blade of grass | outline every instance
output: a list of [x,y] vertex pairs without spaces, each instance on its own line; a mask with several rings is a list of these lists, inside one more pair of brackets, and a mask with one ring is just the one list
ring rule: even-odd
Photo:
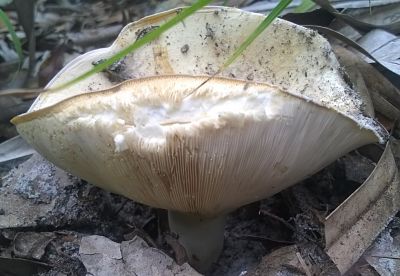
[[97,65],[92,69],[77,77],[66,83],[51,89],[51,91],[60,90],[70,86],[96,73],[100,72],[121,59],[130,53],[144,45],[154,40],[158,37],[164,32],[180,22],[198,10],[205,6],[213,0],[199,0],[191,6],[186,8],[183,8],[181,12],[162,25],[158,28],[151,31],[144,36],[116,54],[105,61]]
[[311,0],[302,0],[299,6],[295,8],[293,12],[296,13],[302,13],[310,11],[310,10],[316,6],[316,4]]
[[23,60],[23,54],[20,40],[16,34],[16,33],[13,26],[6,13],[1,9],[0,10],[0,19],[4,24],[8,30],[8,31],[10,34],[13,45],[16,51],[19,58],[19,61],[20,65],[22,64]]
[[13,96],[23,98],[33,98],[46,91],[46,90],[41,88],[35,89],[17,88],[19,89],[10,89],[0,90],[0,97],[5,96]]

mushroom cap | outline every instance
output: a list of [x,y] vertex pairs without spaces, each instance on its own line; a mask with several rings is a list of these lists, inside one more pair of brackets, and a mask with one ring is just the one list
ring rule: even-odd
[[[156,40],[147,44],[130,54],[110,68],[108,72],[99,73],[66,89],[50,94],[40,95],[30,110],[40,109],[77,94],[105,89],[115,85],[123,79],[133,79],[159,75],[213,75],[252,31],[261,23],[265,16],[233,8],[223,7],[208,7],[194,13],[183,21],[164,33]],[[276,19],[246,50],[236,61],[220,74],[219,76],[249,81],[264,82],[276,85],[291,93],[312,99],[326,106],[348,113],[358,113],[363,107],[362,101],[343,79],[342,70],[327,40],[314,31],[281,19]],[[67,65],[47,86],[52,87],[62,84],[88,70],[92,69],[93,65],[115,54],[135,41],[150,30],[159,26],[175,16],[181,9],[175,9],[146,17],[125,27],[111,47],[92,51],[77,58]]]
[[[317,33],[283,20],[277,20],[251,44],[241,56],[221,74],[222,78],[214,78],[199,88],[200,84],[216,71],[264,18],[264,16],[227,7],[210,7],[197,12],[163,34],[156,40],[130,54],[111,68],[63,90],[41,94],[27,113],[13,119],[19,132],[41,154],[60,167],[100,187],[155,207],[210,216],[228,212],[240,206],[274,194],[317,171],[347,152],[365,144],[384,140],[385,130],[363,112],[363,102],[359,96],[343,79],[341,69],[327,41]],[[57,86],[92,68],[93,64],[109,57],[127,46],[147,32],[168,20],[180,10],[176,9],[147,17],[126,26],[112,46],[90,52],[73,60],[49,83],[48,87]],[[132,80],[114,87],[114,75]]]
[[198,85],[208,78],[181,75],[144,78],[128,81],[110,89],[74,96],[50,106],[21,115],[13,119],[20,134],[31,143],[44,156],[58,166],[100,187],[154,207],[198,214],[204,216],[213,216],[228,212],[242,205],[264,198],[280,191],[319,170],[347,152],[362,145],[378,141],[377,128],[370,125],[360,128],[359,121],[341,112],[268,84],[221,78],[213,78],[198,89]]

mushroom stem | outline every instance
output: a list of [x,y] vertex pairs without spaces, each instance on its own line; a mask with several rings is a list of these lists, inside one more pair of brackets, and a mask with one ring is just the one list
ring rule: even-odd
[[181,245],[185,248],[189,261],[190,265],[200,272],[204,273],[209,269],[212,264],[216,262],[222,251],[224,239],[224,231],[226,218],[226,214],[211,218],[202,217],[196,214],[184,213],[173,211],[168,211],[170,231],[178,234],[179,238],[178,239]]

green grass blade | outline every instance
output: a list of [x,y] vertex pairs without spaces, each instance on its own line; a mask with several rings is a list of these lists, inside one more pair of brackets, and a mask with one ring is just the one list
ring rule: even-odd
[[20,65],[22,64],[23,60],[23,54],[21,44],[21,42],[16,33],[13,26],[6,13],[1,9],[0,10],[0,19],[4,24],[8,30],[9,34],[10,32],[12,42],[15,49],[19,58],[19,61]]
[[96,73],[100,72],[127,55],[135,50],[148,43],[154,40],[158,37],[164,32],[180,22],[198,10],[205,6],[213,0],[199,0],[191,6],[186,8],[183,8],[181,12],[165,23],[158,28],[153,30],[127,47],[105,61],[97,65],[92,69],[79,76],[72,80],[66,83],[49,90],[58,90],[63,89],[76,83]]
[[316,6],[316,4],[311,0],[302,0],[299,6],[295,8],[293,12],[296,13],[302,13],[310,11],[310,10]]
[[265,30],[280,14],[292,1],[293,0],[281,0],[268,15],[257,27],[247,38],[235,51],[224,64],[220,71],[224,70],[226,68],[235,61],[237,57],[239,57],[246,48]]

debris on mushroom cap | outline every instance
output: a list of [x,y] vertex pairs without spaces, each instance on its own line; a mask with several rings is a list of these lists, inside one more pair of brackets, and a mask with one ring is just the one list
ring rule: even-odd
[[[358,119],[361,115],[351,117],[342,112],[267,84],[219,78],[212,79],[192,93],[207,77],[179,76],[160,76],[129,81],[108,90],[83,94],[69,98],[54,105],[18,116],[13,121],[21,135],[31,143],[40,153],[60,167],[101,187],[155,207],[210,216],[228,212],[240,206],[274,194],[315,172],[354,148],[380,140],[379,128],[370,123],[361,128]],[[368,118],[363,116],[364,121],[374,122]]]
[[[321,104],[346,113],[358,113],[362,107],[361,100],[345,82],[335,56],[328,42],[316,32],[283,20],[276,19],[273,24],[262,33],[233,64],[220,74],[224,77],[270,83],[292,93],[307,97]],[[116,73],[120,78],[132,79],[158,75],[185,74],[190,75],[210,75],[216,72],[233,52],[265,17],[261,15],[227,7],[209,7],[195,13],[163,34],[156,40],[142,47],[113,66],[118,69]],[[159,26],[177,14],[179,8],[143,18],[125,27],[113,45],[108,48],[95,50],[75,59],[61,71],[49,85],[51,87],[65,82],[92,68],[94,64],[111,56],[135,41],[149,31]],[[31,111],[40,109],[77,94],[111,87],[114,83],[107,73],[99,73],[69,88],[51,95],[41,95],[32,107]]]

